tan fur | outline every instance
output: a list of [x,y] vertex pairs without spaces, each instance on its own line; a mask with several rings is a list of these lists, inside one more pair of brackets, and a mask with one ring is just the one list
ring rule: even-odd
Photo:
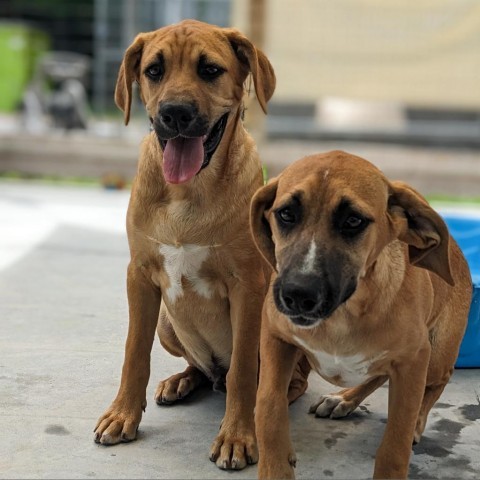
[[[299,350],[305,353],[312,367],[331,383],[345,385],[341,374],[330,374],[320,362],[331,354],[340,359],[365,359],[368,369],[364,383],[320,398],[310,409],[313,414],[335,418],[347,415],[357,407],[364,398],[389,379],[390,383],[388,421],[383,439],[376,455],[374,478],[407,478],[412,443],[420,440],[428,413],[450,378],[465,328],[472,290],[468,266],[455,241],[450,237],[443,221],[421,196],[410,187],[398,182],[389,182],[370,162],[343,152],[332,152],[304,158],[293,164],[255,195],[251,209],[251,227],[257,246],[274,270],[264,307],[261,340],[260,384],[257,395],[256,424],[259,447],[259,479],[294,478],[295,453],[289,437],[287,389]],[[299,327],[277,309],[272,285],[292,266],[289,262],[299,252],[306,252],[312,237],[317,243],[318,261],[336,255],[344,260],[336,267],[354,275],[357,283],[354,293],[328,316],[308,328]],[[335,210],[343,198],[349,198],[356,208],[373,220],[355,241],[345,241],[335,226]],[[300,193],[303,212],[302,219],[286,236],[279,227],[275,211],[294,195]]]
[[[95,432],[96,441],[103,444],[113,444],[134,439],[146,402],[146,389],[149,377],[151,349],[157,324],[161,343],[171,354],[184,357],[189,365],[185,371],[160,382],[156,394],[157,403],[170,403],[182,398],[208,379],[215,382],[218,371],[228,371],[226,411],[219,433],[212,446],[209,458],[222,468],[239,469],[258,460],[253,415],[257,377],[259,333],[265,286],[264,262],[253,244],[248,227],[249,203],[256,189],[262,185],[262,172],[254,142],[242,126],[244,85],[247,75],[252,74],[257,95],[264,111],[276,85],[273,70],[265,55],[236,30],[220,28],[195,21],[185,21],[179,24],[139,35],[127,50],[119,73],[115,98],[128,123],[132,98],[132,82],[137,81],[149,117],[155,117],[161,101],[196,101],[200,111],[213,125],[226,111],[230,112],[223,137],[208,166],[186,183],[174,185],[165,182],[162,169],[162,150],[154,131],[146,136],[142,144],[137,175],[133,185],[127,217],[127,230],[131,256],[127,279],[130,318],[121,383],[117,397],[98,422]],[[173,300],[166,293],[172,285],[160,248],[173,249],[193,245],[206,257],[195,274],[208,293],[201,295],[189,278],[180,278],[181,296]],[[225,73],[215,82],[203,82],[196,72],[201,54],[225,68]],[[151,82],[142,73],[161,51],[165,59],[165,74],[160,82]]]

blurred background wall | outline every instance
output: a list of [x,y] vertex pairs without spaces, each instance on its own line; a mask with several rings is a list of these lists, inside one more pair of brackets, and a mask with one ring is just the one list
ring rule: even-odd
[[[0,173],[9,169],[41,171],[39,157],[50,162],[77,141],[75,169],[85,175],[104,162],[134,157],[124,171],[128,177],[134,172],[136,149],[139,140],[148,130],[148,123],[138,98],[133,110],[133,120],[127,130],[122,124],[122,115],[114,105],[113,94],[119,65],[125,50],[138,32],[152,30],[190,17],[219,25],[237,27],[265,51],[275,68],[277,86],[266,121],[256,104],[252,91],[247,102],[246,124],[258,140],[332,141],[339,147],[341,141],[464,149],[476,159],[480,151],[480,0],[76,0],[0,0]],[[109,144],[97,142],[101,137],[132,142],[132,151],[113,140]],[[73,115],[64,107],[70,101],[78,105],[74,120],[67,122],[65,118]],[[42,146],[26,134],[43,135]],[[264,158],[269,161],[268,149],[261,147]],[[71,133],[67,139],[59,135],[66,130]]]
[[261,32],[257,37],[274,65],[277,77],[277,86],[266,127],[272,137],[331,138],[446,143],[477,145],[480,133],[480,2],[476,0],[334,0],[268,0],[245,2],[233,1],[232,22],[243,30]]
[[[278,82],[275,98],[279,101],[314,101],[324,95],[381,101],[400,101],[415,107],[438,107],[473,110],[480,110],[480,2],[476,0],[334,0],[266,0],[264,47],[268,52],[277,72]],[[235,1],[234,22],[248,30],[248,2]]]
[[[274,64],[278,79],[275,102],[313,104],[325,96],[376,101],[402,102],[410,107],[480,111],[480,2],[476,0],[418,0],[411,2],[399,0],[99,0],[0,0],[0,51],[4,57],[9,42],[16,44],[7,21],[32,28],[31,49],[67,50],[88,55],[94,60],[88,91],[96,112],[112,107],[112,91],[118,65],[125,49],[138,31],[147,31],[187,18],[196,18],[223,26],[234,25],[261,43]],[[3,58],[0,62],[3,71],[11,60]],[[33,67],[26,70],[30,76]]]
[[[119,64],[127,47],[138,32],[154,30],[168,24],[177,22],[184,18],[195,18],[225,26],[230,23],[231,0],[77,0],[73,1],[59,0],[0,0],[0,54],[9,49],[13,56],[24,49],[67,51],[88,55],[93,61],[91,75],[88,84],[88,91],[94,111],[103,112],[113,109],[113,93]],[[38,36],[45,35],[44,43],[35,48]],[[34,66],[29,62],[27,77],[31,77]],[[38,58],[37,54],[27,60],[34,63]],[[0,65],[13,62],[11,58],[6,61],[0,60]]]

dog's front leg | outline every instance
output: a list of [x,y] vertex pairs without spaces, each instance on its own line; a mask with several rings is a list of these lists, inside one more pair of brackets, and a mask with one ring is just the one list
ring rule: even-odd
[[146,390],[150,373],[150,356],[158,319],[161,296],[160,290],[148,280],[141,267],[137,267],[132,261],[128,267],[127,278],[127,289],[129,308],[129,326],[125,349],[125,355],[120,386],[117,396],[109,408],[100,418],[95,429],[95,442],[106,445],[110,445],[135,439],[142,414],[146,407]]
[[218,467],[224,469],[242,469],[248,464],[255,464],[258,460],[258,453],[255,436],[254,413],[258,368],[258,354],[261,318],[261,312],[263,300],[263,288],[261,284],[256,288],[247,289],[239,283],[230,291],[230,313],[232,325],[233,341],[233,347],[230,366],[226,379],[226,410],[219,433],[213,443],[210,452],[210,460],[215,462]]
[[291,479],[295,477],[293,468],[296,463],[296,456],[290,440],[288,411],[288,389],[297,358],[297,348],[272,335],[268,330],[267,320],[264,316],[262,327],[260,354],[260,378],[256,406],[255,419],[259,450],[258,478],[262,480],[273,479]]
[[430,354],[430,346],[427,340],[425,347],[421,348],[415,357],[409,359],[408,363],[404,362],[395,365],[390,375],[388,410],[388,419],[383,439],[376,455],[374,474],[374,479],[407,479],[408,469],[416,423],[425,390],[426,378]]

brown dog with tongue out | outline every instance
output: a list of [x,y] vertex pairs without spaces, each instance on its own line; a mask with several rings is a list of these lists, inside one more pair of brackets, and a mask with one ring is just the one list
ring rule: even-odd
[[127,279],[129,325],[121,382],[117,396],[98,422],[95,431],[95,442],[107,445],[134,440],[146,402],[146,389],[149,378],[151,349],[156,328],[163,347],[173,355],[185,358],[188,364],[185,370],[159,383],[155,395],[157,404],[171,404],[185,397],[201,384],[211,382],[217,390],[227,387],[226,412],[219,432],[211,447],[210,459],[223,469],[240,469],[258,460],[254,426],[254,409],[257,380],[259,335],[265,287],[264,265],[249,233],[249,205],[254,192],[263,184],[261,167],[254,142],[242,125],[244,82],[251,73],[258,100],[264,111],[275,87],[275,74],[266,56],[239,32],[194,21],[185,21],[150,33],[140,34],[126,51],[116,85],[116,103],[125,112],[125,123],[129,121],[133,82],[137,84],[153,127],[152,132],[144,139],[127,215],[127,230],[131,256]]

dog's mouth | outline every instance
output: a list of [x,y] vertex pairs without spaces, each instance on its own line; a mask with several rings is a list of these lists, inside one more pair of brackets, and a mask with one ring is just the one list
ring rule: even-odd
[[170,139],[159,139],[160,144],[163,151],[163,168],[165,180],[169,183],[176,184],[184,183],[190,180],[202,170],[209,165],[211,159],[222,139],[226,126],[229,114],[227,112],[216,122],[208,134],[197,137],[188,137],[180,135]]
[[281,300],[280,295],[280,290],[278,287],[274,289],[274,299],[275,305],[278,311],[284,315],[296,326],[303,328],[311,328],[318,325],[322,321],[326,319],[332,313],[334,309],[332,308],[327,311],[323,310],[322,312],[318,311],[313,311],[309,314],[293,312],[291,309],[287,308],[283,301]]
[[295,326],[303,328],[311,328],[315,327],[332,316],[337,309],[346,303],[354,293],[356,289],[356,283],[349,285],[338,300],[335,300],[331,298],[326,301],[318,310],[309,314],[292,314],[292,312],[288,312],[280,301],[275,298],[275,302],[278,310],[289,318],[290,320]]
[[312,317],[300,315],[296,315],[294,316],[290,315],[288,317],[293,324],[298,327],[302,328],[306,328],[306,329],[315,327],[316,326],[326,319],[328,317]]

